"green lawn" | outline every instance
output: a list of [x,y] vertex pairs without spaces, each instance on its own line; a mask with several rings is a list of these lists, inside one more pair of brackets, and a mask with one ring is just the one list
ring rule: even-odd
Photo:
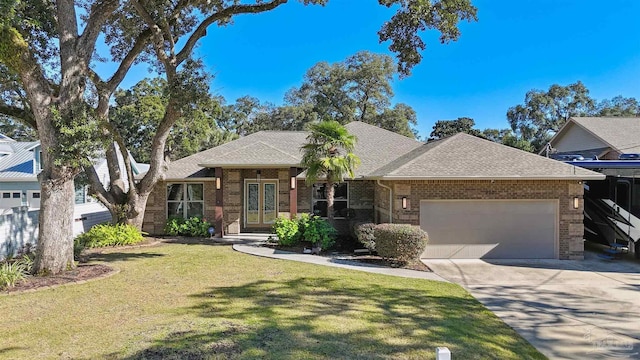
[[93,261],[103,261],[122,270],[119,274],[103,280],[29,293],[0,297],[0,358],[109,359],[166,359],[251,358],[295,359],[423,359],[434,358],[435,346],[449,346],[455,359],[505,359],[544,358],[534,348],[457,285],[394,277],[250,256],[235,252],[228,246],[168,244],[160,246],[127,250],[101,255]]

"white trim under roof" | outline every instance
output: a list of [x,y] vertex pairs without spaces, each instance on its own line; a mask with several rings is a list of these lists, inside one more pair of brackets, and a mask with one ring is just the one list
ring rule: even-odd
[[561,176],[420,176],[388,176],[366,177],[364,179],[377,180],[603,180],[607,177],[603,174],[598,174],[596,175],[583,175]]
[[167,178],[159,181],[170,182],[194,182],[211,181],[215,181],[215,177],[197,177],[191,178],[188,177],[184,178]]
[[32,150],[37,147],[40,146],[40,142],[39,141],[35,143],[28,147],[23,149],[23,150],[28,151]]
[[230,169],[228,168],[237,169],[257,169],[278,168],[301,167],[299,163],[290,163],[286,164],[197,164],[198,166],[206,168],[213,168],[220,167],[224,169]]
[[37,175],[32,177],[0,177],[0,182],[29,182],[38,181]]

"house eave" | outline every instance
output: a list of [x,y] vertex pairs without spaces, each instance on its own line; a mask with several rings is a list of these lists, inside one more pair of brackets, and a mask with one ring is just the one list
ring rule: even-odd
[[211,181],[215,181],[215,177],[191,177],[193,178],[187,177],[183,177],[185,178],[167,178],[162,181],[167,182],[192,182]]
[[32,176],[34,177],[26,177],[6,178],[0,178],[0,182],[36,182],[38,181],[37,176]]
[[395,181],[404,180],[484,180],[562,180],[603,180],[607,177],[602,174],[597,174],[593,175],[581,175],[559,176],[379,176],[365,177],[369,180],[391,180]]
[[300,163],[292,163],[270,164],[224,164],[206,163],[197,164],[197,165],[206,168],[213,168],[220,167],[224,169],[262,169],[283,168],[296,167],[300,167]]

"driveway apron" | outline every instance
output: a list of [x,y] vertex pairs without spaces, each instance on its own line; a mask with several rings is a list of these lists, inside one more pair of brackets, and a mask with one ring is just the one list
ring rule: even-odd
[[424,261],[434,272],[446,279],[462,286],[545,355],[552,359],[636,359],[640,358],[640,263],[628,261],[609,262],[594,258],[593,254],[588,254],[587,259],[582,261],[554,260],[431,260]]

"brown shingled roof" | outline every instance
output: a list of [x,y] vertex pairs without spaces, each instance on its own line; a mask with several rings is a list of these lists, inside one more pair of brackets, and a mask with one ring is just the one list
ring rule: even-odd
[[[451,178],[521,178],[560,179],[571,178],[580,179],[603,178],[600,174],[485,140],[464,134],[455,135],[449,138],[425,144],[410,138],[361,122],[353,122],[346,125],[349,132],[358,138],[354,152],[361,160],[361,164],[356,170],[356,178],[432,178],[436,179]],[[212,167],[235,168],[255,168],[292,167],[299,166],[302,155],[300,148],[306,142],[307,132],[273,131],[261,131],[205,151],[177,160],[170,164],[166,175],[166,179],[179,179],[212,176]]]
[[574,122],[606,143],[616,150],[622,153],[640,153],[640,117],[574,117],[569,120]]
[[388,179],[586,179],[603,179],[604,175],[510,147],[466,134],[460,133],[441,140],[430,142],[371,173],[369,177]]
[[[293,167],[298,166],[302,158],[300,149],[305,142],[308,132],[282,131],[260,131],[214,148],[177,160],[171,163],[166,174],[166,179],[177,179],[207,176],[204,168],[217,167],[253,168],[260,167],[264,168],[273,167]],[[361,160],[361,164],[356,171],[356,177],[361,177],[406,153],[422,145],[422,143],[408,137],[361,122],[352,122],[346,125],[350,133],[358,138],[354,152]]]

